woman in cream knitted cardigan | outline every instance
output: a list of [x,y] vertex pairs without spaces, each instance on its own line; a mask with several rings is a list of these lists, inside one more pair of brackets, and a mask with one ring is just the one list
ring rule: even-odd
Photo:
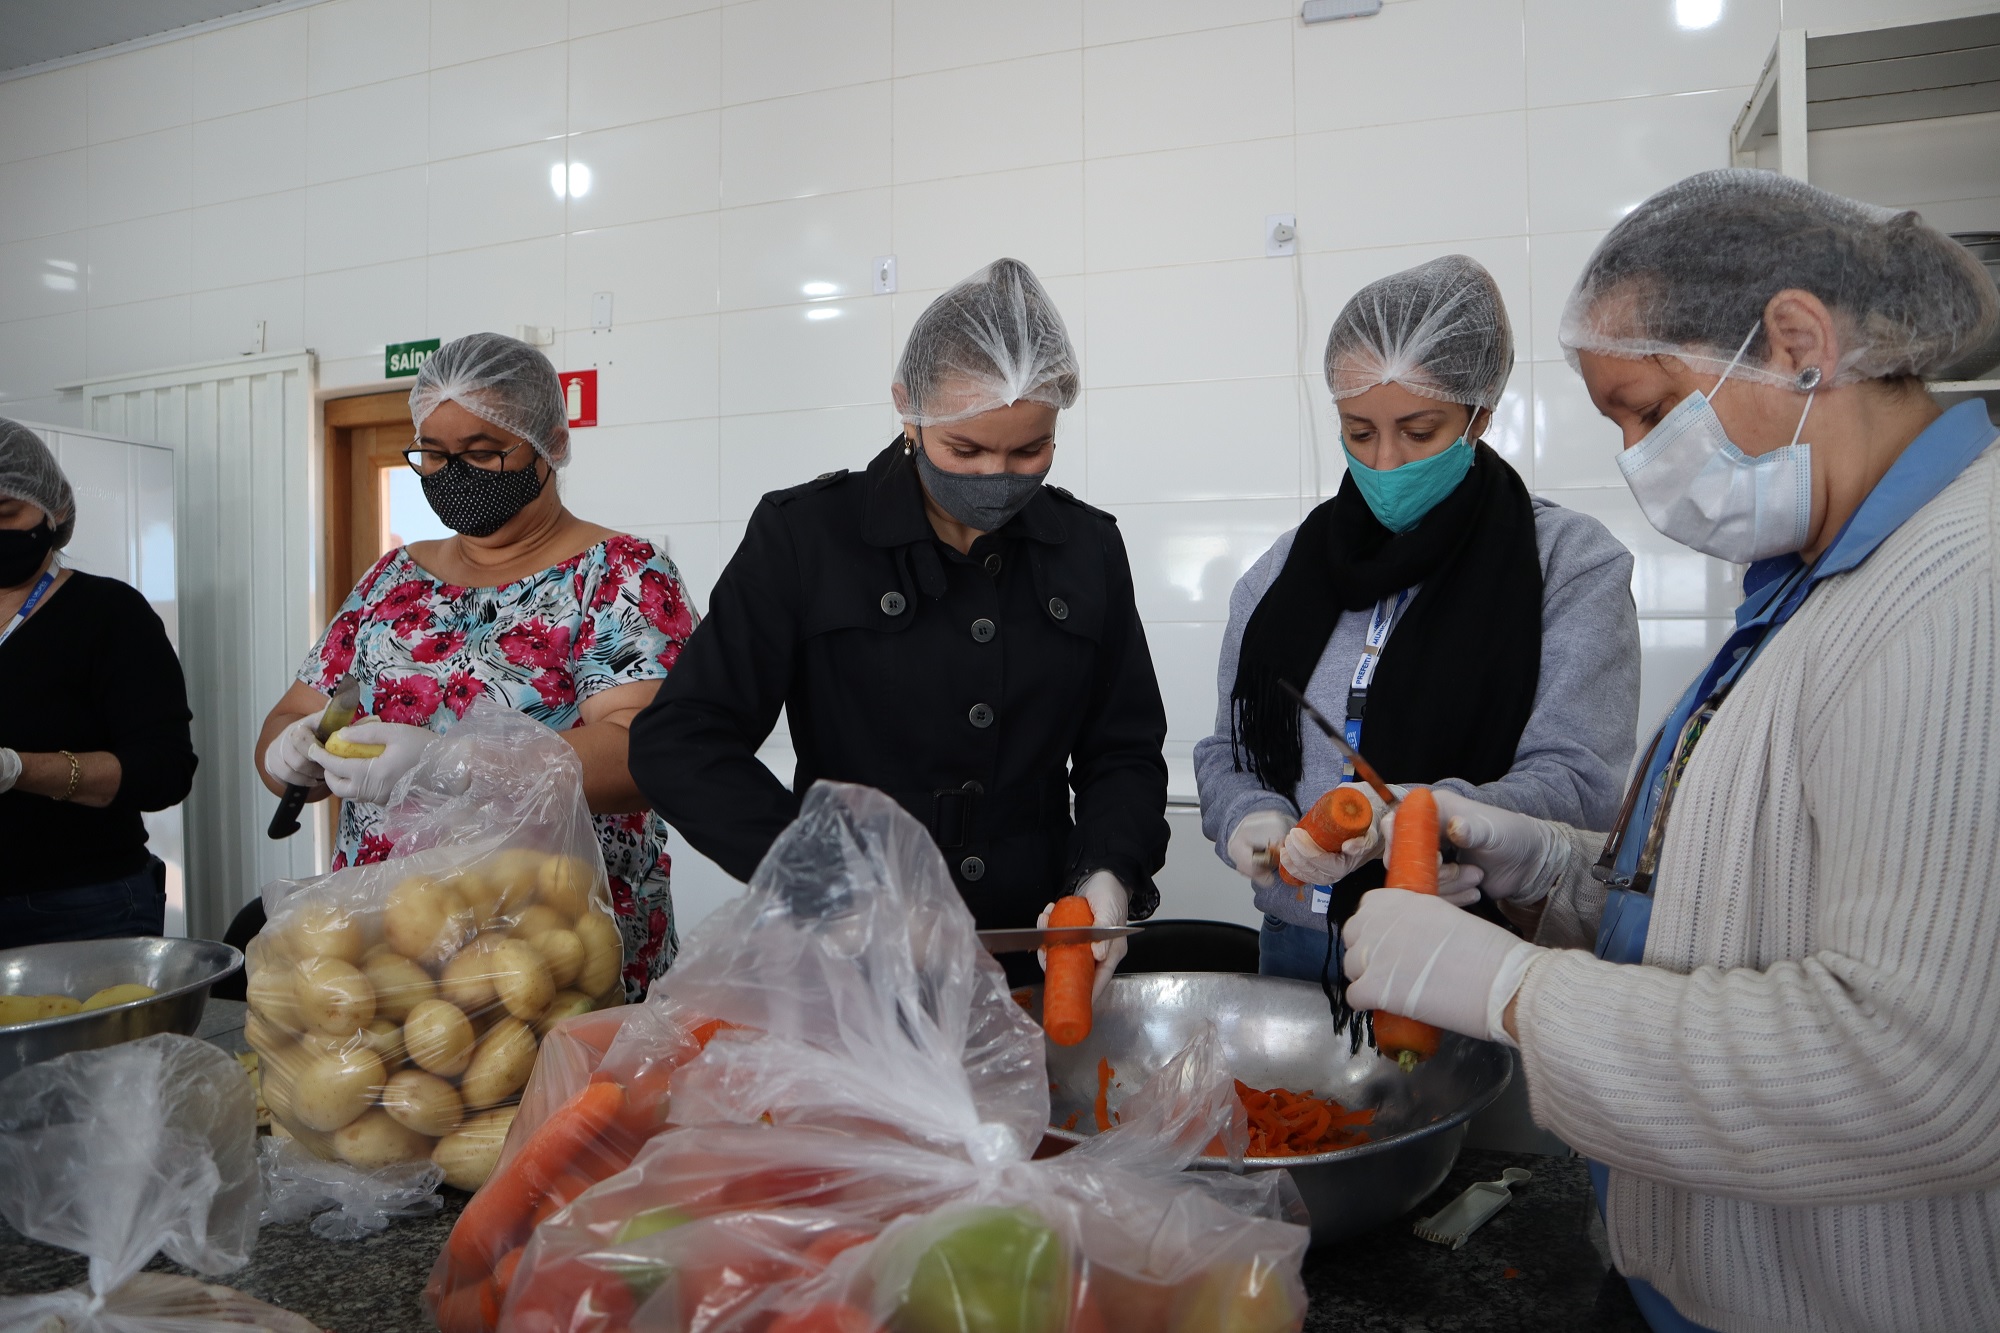
[[1995,291],[1969,254],[1910,214],[1889,214],[1765,172],[1723,171],[1691,178],[1643,203],[1600,243],[1565,311],[1562,338],[1600,410],[1624,429],[1621,469],[1655,526],[1687,546],[1749,567],[1735,631],[1653,740],[1611,840],[1439,792],[1445,842],[1516,919],[1540,919],[1532,943],[1438,899],[1385,889],[1369,894],[1344,931],[1350,1002],[1519,1046],[1535,1117],[1590,1158],[1615,1261],[1655,1330],[2000,1330],[2000,736],[2000,451],[1981,403],[1941,411],[1920,383],[1993,324]]

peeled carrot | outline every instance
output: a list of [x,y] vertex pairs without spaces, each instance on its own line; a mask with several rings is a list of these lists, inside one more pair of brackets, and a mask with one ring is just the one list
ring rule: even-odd
[[472,1198],[452,1230],[446,1249],[454,1263],[467,1268],[494,1263],[509,1249],[524,1242],[534,1210],[571,1165],[593,1146],[625,1106],[625,1093],[616,1082],[590,1082],[576,1096],[556,1110]]
[[1107,1132],[1114,1123],[1108,1107],[1108,1091],[1116,1072],[1106,1058],[1100,1057],[1097,1068],[1097,1089],[1093,1103],[1094,1124],[1098,1132]]
[[[1338,851],[1347,841],[1366,834],[1374,819],[1374,809],[1365,795],[1352,785],[1341,785],[1326,792],[1308,810],[1297,825],[1324,851]],[[1292,876],[1279,864],[1281,880],[1297,887],[1303,883]]]
[[[1434,797],[1427,788],[1414,788],[1398,804],[1385,886],[1436,896],[1438,881],[1439,817]],[[1441,1034],[1436,1026],[1377,1010],[1372,1021],[1376,1047],[1382,1054],[1392,1056],[1406,1072],[1438,1051]]]
[[[1089,1036],[1092,1021],[1091,997],[1095,968],[1092,946],[1087,944],[1053,946],[1048,949],[1043,1000],[1043,1026],[1050,1039],[1060,1046],[1074,1046]],[[1094,926],[1093,909],[1082,897],[1071,895],[1058,900],[1053,906],[1048,923],[1051,929]]]

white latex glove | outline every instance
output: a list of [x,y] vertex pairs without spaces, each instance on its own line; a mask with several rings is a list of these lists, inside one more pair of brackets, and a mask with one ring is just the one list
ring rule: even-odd
[[1571,857],[1571,845],[1557,824],[1482,803],[1449,790],[1433,789],[1438,808],[1441,836],[1458,851],[1458,862],[1481,872],[1474,883],[1489,897],[1526,906],[1547,897]]
[[1355,1010],[1384,1010],[1477,1038],[1516,1044],[1505,1032],[1503,1018],[1529,967],[1545,950],[1496,925],[1430,895],[1398,889],[1377,889],[1366,894],[1342,930],[1348,1002]]
[[345,738],[357,744],[386,745],[384,753],[373,758],[351,759],[337,758],[315,743],[308,756],[323,769],[328,790],[343,800],[379,805],[386,804],[399,780],[419,763],[429,749],[441,739],[436,733],[421,727],[371,719],[345,728]]
[[0,793],[4,793],[12,789],[19,777],[22,770],[22,762],[17,751],[0,746]]
[[1259,855],[1284,842],[1295,821],[1287,812],[1276,809],[1260,809],[1247,814],[1240,820],[1227,841],[1227,855],[1233,867],[1260,887],[1269,887],[1276,881],[1277,863],[1275,855],[1268,857]]
[[[1349,784],[1366,798],[1374,812],[1374,819],[1365,835],[1348,840],[1341,848],[1322,848],[1300,827],[1291,828],[1279,854],[1285,871],[1305,884],[1327,886],[1336,884],[1361,866],[1380,857],[1387,846],[1382,833],[1386,808],[1379,797],[1365,783]],[[1400,797],[1405,789],[1391,787]]]
[[321,766],[309,757],[317,742],[315,732],[324,714],[323,710],[299,719],[281,730],[266,749],[263,764],[264,770],[274,781],[287,786],[313,787],[322,780]]
[[[1129,912],[1129,892],[1111,872],[1101,870],[1091,874],[1075,892],[1091,906],[1094,925],[1102,927],[1127,925]],[[1096,942],[1091,946],[1096,963],[1092,991],[1093,1005],[1099,999],[1128,951],[1126,938]],[[1050,902],[1037,918],[1037,928],[1047,929],[1054,905]],[[1046,950],[1037,950],[1038,959],[1045,972],[1047,963]]]

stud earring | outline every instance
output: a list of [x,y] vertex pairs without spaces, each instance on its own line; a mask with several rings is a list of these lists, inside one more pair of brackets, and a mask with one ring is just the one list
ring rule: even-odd
[[1821,368],[1817,366],[1810,366],[1800,371],[1795,380],[1795,389],[1800,392],[1809,392],[1815,389],[1820,383],[1823,377]]

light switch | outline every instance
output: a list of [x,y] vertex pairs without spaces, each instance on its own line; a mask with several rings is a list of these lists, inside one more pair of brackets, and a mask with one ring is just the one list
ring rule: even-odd
[[556,328],[552,326],[536,326],[523,324],[516,326],[520,340],[534,346],[551,346],[555,343]]
[[1270,257],[1292,256],[1297,253],[1296,214],[1266,215],[1264,220],[1265,254]]
[[612,309],[612,292],[607,291],[595,293],[592,298],[592,327],[596,329],[609,329],[613,326]]
[[897,261],[894,255],[876,256],[872,264],[872,289],[875,294],[894,294],[897,290]]

